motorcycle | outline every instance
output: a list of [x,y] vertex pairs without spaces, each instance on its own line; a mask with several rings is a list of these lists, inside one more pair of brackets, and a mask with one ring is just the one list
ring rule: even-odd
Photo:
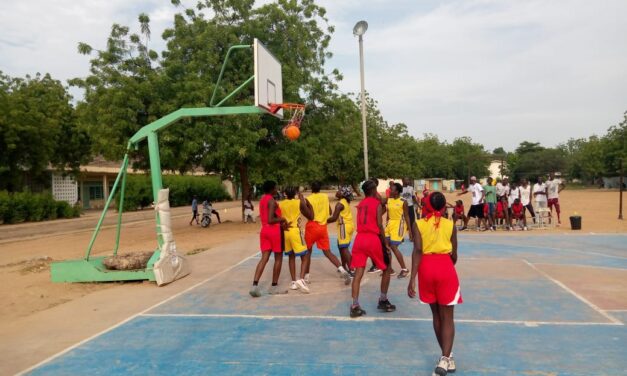
[[204,206],[203,209],[201,221],[201,227],[205,228],[210,226],[210,225],[212,221],[211,217],[212,213],[212,209],[209,207]]

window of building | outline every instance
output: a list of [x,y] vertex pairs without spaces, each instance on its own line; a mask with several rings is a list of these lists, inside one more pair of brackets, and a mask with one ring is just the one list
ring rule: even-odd
[[104,199],[104,196],[102,186],[90,186],[89,189],[89,196],[90,200],[97,200]]

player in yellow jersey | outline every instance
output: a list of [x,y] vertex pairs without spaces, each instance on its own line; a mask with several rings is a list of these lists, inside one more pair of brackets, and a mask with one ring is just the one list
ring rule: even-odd
[[351,254],[349,250],[354,230],[354,223],[350,203],[353,198],[352,188],[348,186],[340,186],[335,196],[340,200],[336,205],[332,216],[328,218],[328,223],[338,222],[338,230],[337,241],[343,267],[347,270],[352,277],[354,277],[354,273],[350,270],[351,258]]
[[[285,188],[284,192],[287,198],[279,202],[279,206],[283,217],[288,222],[287,227],[284,231],[284,252],[288,255],[289,261],[289,269],[292,280],[290,288],[294,290],[300,289],[301,293],[310,293],[309,289],[304,281],[305,271],[305,257],[307,253],[307,247],[305,243],[301,223],[301,208],[302,204],[300,198],[295,198],[298,188],[290,186]],[[296,256],[300,256],[301,260],[301,265],[300,278],[296,280]]]
[[409,272],[406,265],[402,254],[397,247],[402,243],[410,222],[409,215],[409,209],[407,203],[400,197],[403,189],[401,183],[395,183],[391,186],[390,193],[390,197],[385,199],[386,204],[388,221],[385,230],[386,244],[392,251],[400,264],[401,268],[398,278],[404,278],[408,276]]
[[454,306],[463,302],[458,276],[455,269],[457,258],[457,234],[453,221],[441,216],[446,207],[446,200],[442,192],[432,192],[425,201],[427,207],[426,216],[412,223],[412,230],[414,243],[411,276],[408,286],[408,296],[413,299],[416,295],[416,280],[418,276],[418,295],[421,302],[430,305],[433,318],[433,326],[437,340],[442,352],[434,373],[441,376],[454,372],[456,368],[452,354],[452,350],[455,333],[454,318]]
[[350,275],[337,258],[330,250],[330,245],[327,227],[327,222],[331,212],[328,195],[320,192],[321,186],[321,182],[313,182],[311,185],[312,193],[307,199],[301,198],[301,200],[307,207],[302,213],[308,220],[306,225],[305,236],[308,252],[305,258],[306,272],[304,280],[309,284],[309,272],[311,261],[311,256],[314,244],[323,252],[326,257],[337,269],[344,281],[346,285],[351,284],[351,279]]

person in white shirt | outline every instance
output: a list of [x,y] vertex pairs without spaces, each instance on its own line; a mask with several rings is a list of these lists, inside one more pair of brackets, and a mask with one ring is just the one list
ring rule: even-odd
[[537,183],[533,187],[533,196],[535,201],[538,208],[547,208],[547,188],[542,177],[538,177]]
[[[470,183],[468,189],[461,192],[457,196],[471,192],[472,196],[472,203],[470,208],[464,225],[460,231],[466,230],[470,217],[475,217],[477,231],[481,230],[481,225],[482,221],[485,221],[484,214],[484,208],[485,192],[483,188],[477,181],[476,177],[472,176],[470,179]],[[487,222],[485,227],[482,231],[487,231]]]
[[247,198],[244,202],[244,223],[248,223],[249,219],[252,223],[255,223],[254,212],[254,204],[253,204],[251,195],[249,194]]
[[519,187],[520,195],[521,202],[525,209],[524,210],[525,216],[527,209],[532,217],[534,224],[536,221],[535,213],[533,207],[531,200],[532,196],[531,193],[531,187],[526,179],[522,179]]
[[403,189],[401,195],[401,199],[406,202],[408,207],[410,220],[412,224],[416,219],[416,215],[415,208],[414,204],[419,205],[415,192],[414,193],[414,188],[411,184],[411,180],[408,178],[403,178],[402,183],[403,181]]
[[565,184],[559,179],[555,178],[553,173],[549,173],[549,178],[546,184],[547,190],[548,206],[551,211],[551,217],[554,206],[557,216],[558,220],[558,224],[561,224],[560,212],[561,213],[559,201],[559,193],[565,188]]

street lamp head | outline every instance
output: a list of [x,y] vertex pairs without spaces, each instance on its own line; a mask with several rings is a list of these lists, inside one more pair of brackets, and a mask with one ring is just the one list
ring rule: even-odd
[[368,28],[368,24],[367,22],[362,20],[356,23],[353,29],[353,34],[356,36],[362,36],[366,32]]

